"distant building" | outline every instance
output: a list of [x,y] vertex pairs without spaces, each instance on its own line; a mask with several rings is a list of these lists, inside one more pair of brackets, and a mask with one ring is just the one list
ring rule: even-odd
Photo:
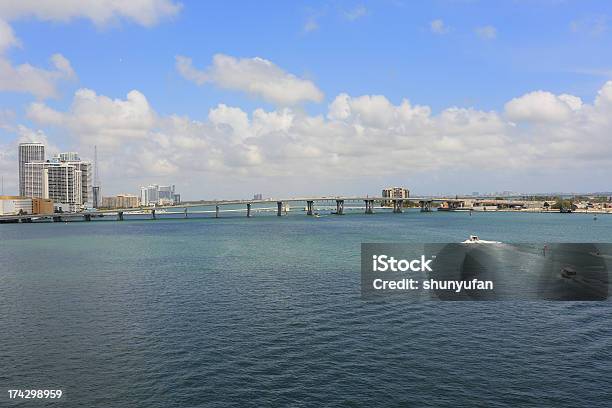
[[263,200],[263,194],[259,193],[255,194],[254,193],[253,200]]
[[33,213],[32,203],[32,199],[27,197],[19,196],[0,196],[0,215],[10,215],[29,214]]
[[172,205],[180,203],[180,194],[175,193],[175,185],[167,186],[154,184],[140,188],[140,199],[141,205],[147,206],[148,205]]
[[19,176],[19,192],[20,196],[25,196],[25,164],[31,162],[42,162],[45,160],[45,156],[44,145],[41,143],[20,143],[18,147]]
[[140,201],[138,196],[129,194],[119,194],[119,195],[107,197],[103,197],[101,201],[101,208],[115,209],[124,208],[138,208],[140,205]]
[[100,187],[98,186],[93,186],[92,189],[92,207],[94,208],[98,208],[101,204],[101,194]]
[[[399,187],[387,187],[382,190],[382,197],[385,198],[405,199],[409,198],[409,190],[405,188]],[[382,205],[385,206],[391,205],[391,201],[383,201]]]

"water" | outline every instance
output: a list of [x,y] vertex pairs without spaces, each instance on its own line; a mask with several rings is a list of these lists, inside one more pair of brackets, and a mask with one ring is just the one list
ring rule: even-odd
[[[360,299],[360,243],[365,242],[460,242],[473,233],[484,239],[512,242],[612,242],[612,216],[593,217],[579,214],[445,213],[424,214],[412,211],[402,214],[351,215],[314,218],[299,214],[280,217],[260,214],[253,218],[187,219],[0,225],[0,392],[0,406],[172,407],[325,406],[369,407],[378,406],[552,406],[557,407],[610,406],[612,369],[612,308],[608,302],[372,302]],[[66,396],[57,402],[8,401],[7,388],[61,388]]]

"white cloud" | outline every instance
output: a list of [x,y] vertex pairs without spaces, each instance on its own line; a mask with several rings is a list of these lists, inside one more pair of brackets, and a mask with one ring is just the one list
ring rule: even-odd
[[346,19],[350,21],[355,21],[367,15],[368,13],[367,8],[363,5],[359,5],[354,8],[350,10],[344,12],[343,14]]
[[54,126],[66,129],[83,144],[117,147],[131,140],[141,141],[148,138],[156,122],[155,114],[144,95],[136,90],[129,92],[125,100],[115,99],[100,95],[89,89],[79,89],[75,94],[70,110],[64,113],[54,110],[41,102],[31,104],[27,112],[28,118],[41,125]]
[[[134,190],[143,174],[185,180],[198,180],[198,186],[215,181],[208,191],[244,191],[245,186],[261,186],[265,181],[272,190],[295,194],[298,187],[324,192],[339,179],[330,180],[329,174],[337,175],[347,182],[369,176],[385,177],[442,174],[447,177],[476,168],[486,174],[496,175],[505,172],[512,174],[567,170],[587,174],[595,165],[604,168],[612,166],[612,146],[608,141],[612,128],[612,80],[603,86],[592,104],[584,103],[576,96],[535,91],[509,101],[504,113],[452,106],[434,115],[428,106],[415,105],[405,99],[396,105],[382,95],[338,95],[329,106],[327,115],[309,115],[302,111],[286,108],[270,111],[256,109],[251,113],[223,104],[211,109],[202,121],[176,115],[162,116],[157,114],[139,91],[131,91],[125,99],[113,99],[85,89],[77,91],[69,111],[59,112],[40,102],[31,105],[27,115],[37,125],[56,129],[72,138],[80,150],[87,151],[96,143],[106,164],[106,179],[121,185],[117,192],[124,190],[132,183]],[[300,184],[306,173],[308,182]],[[515,126],[523,122],[532,126]]]
[[2,53],[9,48],[16,46],[20,46],[21,44],[20,40],[16,37],[13,30],[11,26],[3,20],[0,20],[0,53]]
[[208,116],[208,121],[220,129],[228,131],[226,132],[239,140],[250,136],[250,125],[248,115],[239,108],[233,107],[229,107],[224,104],[220,104],[215,108],[210,110]]
[[128,1],[106,0],[87,1],[81,0],[0,0],[0,17],[8,21],[21,18],[33,17],[45,21],[57,21],[66,22],[76,18],[84,18],[89,19],[97,25],[104,25],[119,19],[124,18],[145,26],[150,26],[154,25],[164,18],[178,15],[182,5],[171,0],[134,0]]
[[481,38],[487,40],[492,40],[497,38],[497,30],[494,26],[490,25],[485,25],[487,26],[478,27],[475,29],[475,33]]
[[573,112],[579,110],[582,106],[582,102],[580,98],[571,95],[563,94],[558,96],[549,92],[541,91],[535,91],[513,99],[505,105],[506,114],[509,119],[515,121],[540,122],[560,122],[566,120],[571,116]]
[[312,81],[300,78],[281,69],[270,61],[258,57],[238,59],[227,55],[218,54],[213,57],[213,64],[205,70],[199,70],[194,67],[191,59],[183,56],[176,56],[176,68],[183,77],[200,85],[210,82],[222,88],[241,91],[261,98],[272,103],[283,106],[289,106],[308,101],[319,102],[323,100],[323,94]]
[[7,58],[0,56],[0,91],[21,92],[25,92],[30,93],[39,98],[47,98],[57,96],[57,83],[61,80],[69,80],[75,78],[75,74],[68,60],[60,54],[56,54],[52,56],[51,61],[54,68],[49,70],[35,67],[29,64],[24,64],[13,66]]
[[440,34],[440,35],[448,33],[450,31],[450,27],[445,24],[442,19],[437,19],[430,22],[430,31],[435,34]]

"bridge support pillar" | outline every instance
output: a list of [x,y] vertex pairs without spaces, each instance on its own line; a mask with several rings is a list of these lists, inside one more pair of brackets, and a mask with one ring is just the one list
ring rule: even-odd
[[394,200],[393,203],[394,208],[393,209],[393,213],[402,213],[403,200]]
[[91,214],[85,214],[84,217],[84,221],[88,221],[87,222],[91,221]]
[[336,200],[336,214],[339,215],[343,215],[344,213],[344,200]]
[[421,210],[419,211],[424,212],[431,212],[432,210],[432,201],[420,201]]
[[156,210],[154,209],[151,210],[152,218],[154,220],[156,220],[157,219],[156,214]]
[[218,204],[215,208],[215,218],[219,218],[219,207]]
[[60,216],[53,216],[53,222],[62,222],[62,217]]
[[314,201],[307,201],[307,215],[312,216],[314,214],[313,209]]
[[277,204],[277,216],[282,216],[282,209],[283,203],[282,201],[278,201]]
[[251,217],[251,203],[247,203],[247,212],[246,216],[249,217]]
[[365,214],[373,214],[374,200],[365,200]]
[[119,211],[117,214],[117,220],[119,221],[123,221],[124,219],[124,215],[123,211]]

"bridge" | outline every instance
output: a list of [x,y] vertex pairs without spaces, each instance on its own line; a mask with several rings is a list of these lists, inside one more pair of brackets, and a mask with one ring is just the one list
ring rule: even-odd
[[[153,219],[166,215],[184,215],[185,219],[191,214],[197,214],[214,213],[215,218],[219,218],[222,212],[245,212],[247,217],[252,217],[254,210],[263,210],[259,208],[255,209],[253,205],[270,204],[276,204],[272,208],[278,216],[282,216],[287,203],[306,203],[305,211],[307,215],[311,216],[315,215],[315,203],[335,206],[334,214],[339,215],[345,214],[345,203],[364,203],[365,214],[374,214],[375,202],[387,205],[381,208],[392,208],[393,213],[402,213],[405,202],[418,203],[422,212],[431,212],[433,202],[442,203],[450,210],[461,208],[466,201],[474,201],[466,198],[428,197],[418,197],[400,198],[369,196],[320,196],[318,197],[304,197],[277,199],[245,200],[227,200],[195,201],[187,202],[176,205],[144,206],[136,208],[108,209],[84,212],[79,212],[44,214],[25,214],[0,216],[0,222],[31,222],[35,220],[51,220],[57,222],[79,219],[90,221],[95,218],[115,215],[117,220],[122,221],[127,215],[146,215]],[[231,209],[222,211],[222,207],[228,206],[244,206],[242,210]],[[524,205],[524,201],[502,201],[506,204]],[[199,207],[214,207],[214,211],[199,210],[192,210]],[[168,210],[183,210],[168,212]],[[493,200],[486,200],[487,204]]]

